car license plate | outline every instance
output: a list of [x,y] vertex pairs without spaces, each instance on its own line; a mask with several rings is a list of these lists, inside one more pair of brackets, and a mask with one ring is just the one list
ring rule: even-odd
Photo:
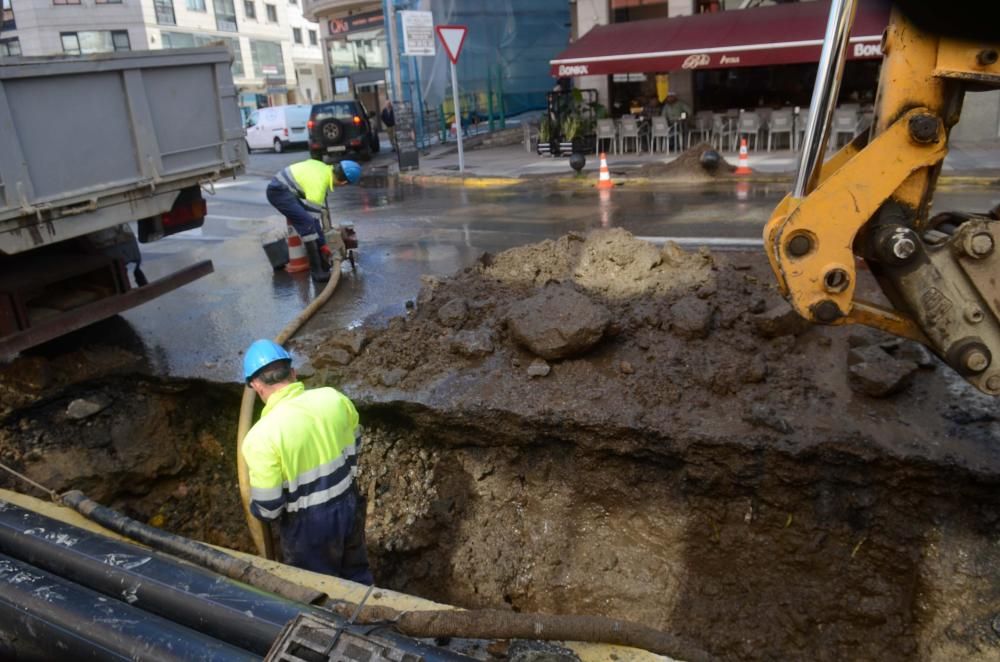
[[344,151],[346,150],[346,146],[341,145],[339,146],[333,146],[327,147],[327,152],[335,152]]

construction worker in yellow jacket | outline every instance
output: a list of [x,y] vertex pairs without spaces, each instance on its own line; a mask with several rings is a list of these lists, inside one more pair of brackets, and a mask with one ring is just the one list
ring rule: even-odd
[[264,521],[278,520],[283,561],[294,566],[371,585],[373,580],[368,563],[364,531],[364,507],[355,484],[360,433],[358,413],[350,400],[335,389],[326,387],[307,390],[297,379],[289,352],[270,340],[258,340],[251,345],[244,356],[244,379],[265,403],[260,419],[248,432],[243,442],[242,453],[248,470],[251,496],[250,508],[253,515]]
[[330,259],[330,251],[320,224],[314,215],[322,212],[328,193],[338,184],[358,184],[362,173],[361,165],[353,161],[345,160],[331,166],[319,160],[307,159],[283,168],[271,180],[266,190],[266,196],[269,203],[287,218],[301,238],[309,260],[312,279],[317,282],[327,282],[331,276],[323,258]]

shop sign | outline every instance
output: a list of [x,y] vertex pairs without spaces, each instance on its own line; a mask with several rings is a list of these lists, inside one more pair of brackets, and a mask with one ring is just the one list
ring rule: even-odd
[[278,74],[278,67],[275,65],[261,65],[261,71],[265,76],[270,75],[274,75]]
[[589,75],[589,65],[584,64],[580,65],[559,65],[558,76],[563,77]]
[[881,56],[881,47],[877,44],[870,44],[858,43],[854,45],[853,54],[855,58],[868,58]]
[[711,59],[708,54],[703,53],[701,54],[696,54],[688,56],[682,63],[682,69],[695,69],[700,67],[709,66]]
[[327,22],[328,30],[330,36],[342,36],[353,32],[383,27],[385,22],[383,12],[379,10],[375,11],[362,13],[331,19]]
[[731,64],[735,65],[740,64],[741,59],[740,56],[733,56],[721,55],[719,62],[720,65]]
[[613,74],[613,82],[644,82],[647,78],[646,74],[640,73],[625,73],[623,74]]

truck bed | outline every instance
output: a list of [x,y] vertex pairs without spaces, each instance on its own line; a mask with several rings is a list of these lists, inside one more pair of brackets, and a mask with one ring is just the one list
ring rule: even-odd
[[81,57],[9,58],[0,68],[0,254],[14,254],[168,211],[182,188],[241,173],[246,157],[244,135],[230,68],[231,55],[223,45],[191,49],[141,51]]

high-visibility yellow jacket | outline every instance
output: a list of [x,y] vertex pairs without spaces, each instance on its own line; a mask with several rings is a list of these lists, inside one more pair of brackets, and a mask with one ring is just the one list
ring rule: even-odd
[[322,210],[328,192],[334,188],[333,167],[315,159],[308,159],[283,168],[276,176],[281,181],[294,193],[305,202],[307,207],[316,211]]
[[356,461],[360,431],[358,414],[352,402],[337,390],[328,387],[306,390],[302,382],[295,382],[272,394],[268,399],[260,419],[248,432],[243,442],[242,451],[248,469],[251,492],[251,512],[261,520],[274,520],[284,513],[295,514],[332,504],[350,488],[356,475]]

